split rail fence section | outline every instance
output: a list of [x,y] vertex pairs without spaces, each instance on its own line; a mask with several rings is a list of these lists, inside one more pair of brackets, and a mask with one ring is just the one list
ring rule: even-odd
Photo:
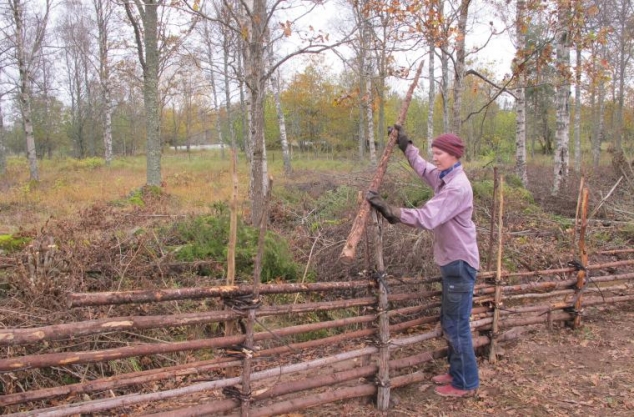
[[[175,352],[190,352],[190,362],[41,389],[17,389],[0,397],[0,410],[12,416],[33,415],[35,409],[38,416],[65,416],[91,413],[176,416],[229,415],[270,416],[357,397],[376,397],[378,408],[388,408],[390,389],[429,379],[424,364],[447,354],[438,326],[440,278],[397,279],[388,276],[353,281],[300,284],[261,284],[256,297],[252,285],[122,292],[70,294],[71,308],[92,308],[96,306],[155,303],[183,300],[220,299],[228,307],[205,312],[164,315],[111,317],[35,328],[0,328],[0,348],[8,354],[0,358],[0,371],[4,379],[28,380],[28,374],[46,369],[66,370],[75,376],[85,365],[158,355],[164,358]],[[573,262],[569,267],[551,270],[513,273],[480,273],[475,290],[472,324],[475,348],[490,345],[511,338],[515,327],[565,321],[578,326],[584,307],[633,301],[634,259],[628,259],[630,249],[611,252],[622,260],[586,266]],[[83,339],[103,336],[116,341],[116,332],[140,334],[150,329],[205,325],[241,321],[246,333],[173,342],[156,341],[100,350],[74,351]],[[12,356],[18,346],[41,347],[27,356]],[[55,342],[68,344],[66,349],[47,350],[46,346]],[[294,303],[298,294],[306,301]],[[114,392],[139,392],[118,395]]]

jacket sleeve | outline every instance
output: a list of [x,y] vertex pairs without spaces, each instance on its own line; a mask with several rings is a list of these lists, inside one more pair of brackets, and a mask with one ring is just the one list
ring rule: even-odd
[[420,150],[412,144],[409,144],[406,150],[405,154],[412,169],[416,172],[419,177],[435,190],[437,190],[440,181],[436,166],[428,162],[420,156]]
[[410,226],[432,230],[445,223],[455,217],[465,209],[465,203],[468,199],[468,191],[463,188],[454,188],[447,186],[428,201],[421,208],[413,209],[401,209],[401,222]]

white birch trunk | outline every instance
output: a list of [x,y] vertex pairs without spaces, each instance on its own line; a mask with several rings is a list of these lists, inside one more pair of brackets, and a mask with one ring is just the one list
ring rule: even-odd
[[366,136],[365,131],[366,124],[364,123],[364,119],[367,114],[365,111],[365,103],[362,92],[365,91],[365,73],[363,70],[365,63],[365,58],[364,54],[365,48],[362,44],[361,48],[362,50],[360,57],[360,63],[359,96],[358,107],[359,115],[358,138],[358,156],[359,160],[363,160],[365,152],[365,140]]
[[[449,56],[446,51],[448,47],[448,39],[443,39],[443,49],[441,55],[441,90],[443,109],[443,132],[449,132],[450,127],[449,112]],[[441,21],[444,19],[444,1],[440,0],[439,5],[438,14]]]
[[456,42],[456,59],[454,65],[453,108],[453,114],[452,129],[455,134],[460,135],[462,124],[462,118],[461,114],[462,106],[463,82],[464,75],[465,55],[466,30],[469,7],[471,0],[462,0],[460,5],[457,30],[458,30],[458,38]]
[[601,145],[604,139],[605,111],[605,82],[602,76],[598,88],[598,117],[597,130],[596,141],[593,145],[593,163],[596,168],[599,167],[601,151]]
[[99,73],[101,89],[101,97],[103,109],[102,117],[103,129],[104,156],[106,165],[110,167],[113,157],[112,130],[112,113],[110,73],[109,50],[108,40],[109,38],[109,23],[112,10],[109,2],[104,2],[100,0],[93,0],[97,20],[99,51]]
[[525,88],[526,79],[525,75],[524,66],[525,29],[526,25],[525,18],[525,7],[526,5],[524,0],[518,0],[517,5],[517,20],[516,24],[517,38],[516,40],[518,53],[516,58],[517,60],[517,88],[515,89],[516,101],[516,172],[525,188],[528,184],[528,180],[526,166],[526,111]]
[[211,34],[209,31],[209,21],[204,21],[205,49],[206,56],[209,66],[208,74],[211,90],[214,114],[216,114],[216,121],[215,126],[218,143],[222,146],[221,151],[221,158],[224,159],[224,143],[221,124],[220,113],[220,108],[216,84],[216,79],[213,68],[214,56],[211,41]]
[[366,112],[367,134],[367,144],[368,142],[370,160],[373,165],[376,165],[377,161],[376,150],[374,138],[373,117],[372,94],[372,62],[368,59],[366,64],[365,95],[365,100],[364,98]]
[[575,147],[574,164],[575,172],[579,173],[581,170],[581,113],[582,109],[581,102],[581,86],[582,64],[582,52],[580,46],[577,46],[576,51],[575,87],[575,108],[574,131],[574,143]]
[[554,181],[552,195],[558,195],[561,186],[568,174],[569,152],[569,127],[570,119],[568,102],[570,94],[569,80],[570,58],[568,18],[569,9],[563,1],[559,6],[558,15],[559,30],[557,35],[556,44],[556,66],[558,69],[558,82],[556,90],[556,146],[554,156]]
[[278,123],[280,132],[280,141],[282,149],[284,172],[286,176],[291,176],[292,171],[291,161],[286,129],[285,118],[281,104],[279,82],[279,73],[276,71],[271,78],[271,86],[274,98]]
[[15,26],[16,53],[17,57],[20,82],[19,96],[20,108],[25,135],[27,156],[31,181],[39,181],[35,140],[33,132],[31,104],[31,86],[30,82],[31,76],[28,67],[26,51],[24,19],[25,13],[24,6],[20,0],[12,0],[11,4]]

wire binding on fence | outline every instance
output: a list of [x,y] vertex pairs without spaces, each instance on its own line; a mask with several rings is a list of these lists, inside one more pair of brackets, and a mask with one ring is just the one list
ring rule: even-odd
[[376,377],[374,380],[374,382],[377,386],[385,388],[387,388],[391,387],[391,383],[389,378],[385,379],[383,379]]
[[226,355],[230,357],[241,358],[247,357],[252,358],[256,352],[254,350],[244,345],[240,344],[241,345],[235,345],[230,347],[225,350]]
[[587,271],[587,269],[577,260],[572,260],[567,263],[567,265],[575,269],[575,272],[582,271]]
[[235,295],[224,297],[222,297],[223,303],[232,310],[238,312],[244,313],[250,310],[259,308],[262,304],[261,298],[257,296],[253,293],[249,293],[241,295]]
[[390,293],[387,281],[388,274],[384,271],[376,271],[373,275],[373,277],[377,283],[378,285],[382,286],[385,290],[388,295]]
[[252,400],[252,395],[251,391],[245,393],[241,391],[241,390],[234,386],[230,386],[222,388],[222,393],[227,397],[241,402],[241,403]]
[[389,347],[392,343],[392,339],[389,339],[385,341],[380,340],[380,336],[376,335],[378,336],[370,340],[370,343],[380,349],[380,348]]

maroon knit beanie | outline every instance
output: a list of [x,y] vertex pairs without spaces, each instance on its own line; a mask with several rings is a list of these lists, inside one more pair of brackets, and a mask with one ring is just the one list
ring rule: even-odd
[[446,152],[459,158],[463,157],[464,151],[464,143],[459,137],[452,133],[444,133],[434,139],[431,146],[442,150]]

